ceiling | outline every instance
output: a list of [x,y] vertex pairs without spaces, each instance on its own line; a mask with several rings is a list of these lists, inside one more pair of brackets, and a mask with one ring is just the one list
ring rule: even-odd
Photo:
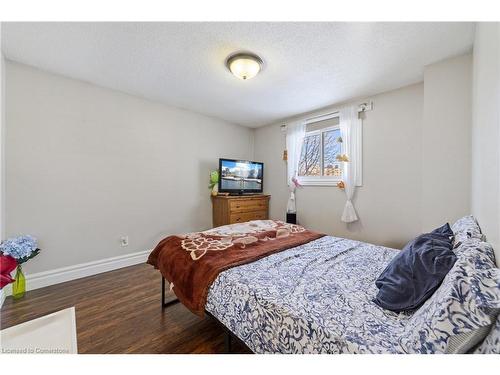
[[[256,127],[284,118],[357,97],[366,96],[418,82],[423,79],[423,67],[431,63],[471,51],[474,34],[474,23],[281,23],[277,22],[225,23],[206,22],[122,23],[105,22],[101,23],[2,23],[2,49],[6,58],[63,75],[247,126]],[[225,59],[231,52],[247,50],[261,55],[265,62],[263,72],[249,81],[242,81],[231,75],[224,66]]]

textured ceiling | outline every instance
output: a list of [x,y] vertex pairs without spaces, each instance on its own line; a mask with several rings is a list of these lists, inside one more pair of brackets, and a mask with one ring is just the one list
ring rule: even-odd
[[[352,98],[381,92],[421,81],[425,65],[472,50],[474,23],[208,23],[168,23],[2,23],[2,50],[8,59],[31,65],[42,69],[136,95],[252,127],[263,125],[282,118],[309,111]],[[259,54],[265,61],[264,69],[254,80],[242,81],[229,74],[223,65],[227,55],[238,50],[248,50]]]

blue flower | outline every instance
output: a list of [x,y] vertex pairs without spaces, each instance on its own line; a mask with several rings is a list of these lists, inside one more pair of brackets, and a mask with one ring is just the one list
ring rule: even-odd
[[0,251],[5,255],[9,255],[18,260],[26,258],[32,255],[32,253],[36,251],[37,247],[37,242],[35,238],[29,235],[26,235],[17,237],[13,238],[10,238],[4,241],[0,246]]

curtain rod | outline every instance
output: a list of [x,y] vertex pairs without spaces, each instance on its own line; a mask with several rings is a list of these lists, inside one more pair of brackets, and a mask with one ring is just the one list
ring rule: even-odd
[[[306,122],[318,122],[324,119],[327,119],[339,114],[339,113],[338,109],[337,111],[327,113],[315,116],[308,118],[305,119]],[[373,109],[373,103],[371,100],[370,102],[366,102],[362,103],[358,106],[358,112],[362,112],[369,111]]]

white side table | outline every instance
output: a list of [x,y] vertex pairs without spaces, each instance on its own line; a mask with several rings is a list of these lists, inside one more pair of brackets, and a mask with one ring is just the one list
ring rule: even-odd
[[75,308],[71,307],[51,314],[10,327],[0,331],[0,353],[5,354],[77,354],[77,342],[76,327]]

